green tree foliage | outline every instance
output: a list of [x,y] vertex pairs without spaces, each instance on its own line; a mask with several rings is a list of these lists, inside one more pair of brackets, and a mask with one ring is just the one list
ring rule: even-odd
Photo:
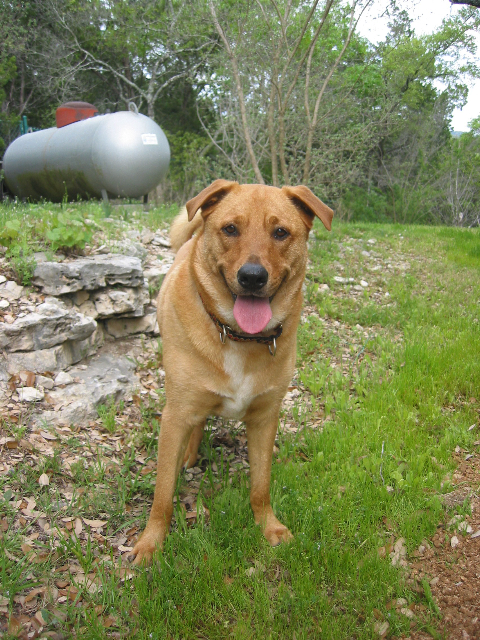
[[474,64],[475,42],[473,37],[480,27],[480,12],[469,6],[453,12],[436,31],[423,37],[415,34],[403,0],[392,0],[388,5],[390,20],[388,37],[375,47],[356,28],[366,9],[381,9],[378,0],[73,0],[28,0],[22,3],[0,0],[0,153],[16,134],[20,116],[27,114],[30,126],[54,126],[54,111],[61,102],[80,99],[94,103],[101,112],[126,109],[130,100],[161,125],[170,141],[172,156],[170,171],[160,188],[162,199],[183,202],[217,176],[279,185],[305,183],[346,217],[476,225],[478,218],[478,131],[453,139],[450,129],[451,112],[467,100],[466,80],[479,74]]

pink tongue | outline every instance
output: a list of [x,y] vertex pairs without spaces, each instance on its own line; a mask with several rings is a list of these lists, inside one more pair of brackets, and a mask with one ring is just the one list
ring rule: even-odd
[[252,334],[259,333],[265,328],[272,317],[272,312],[268,298],[262,298],[250,296],[237,296],[233,309],[234,318],[242,330],[247,333]]

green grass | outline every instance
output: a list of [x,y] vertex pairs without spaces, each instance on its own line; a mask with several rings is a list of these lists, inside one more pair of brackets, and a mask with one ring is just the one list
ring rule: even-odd
[[[312,312],[300,328],[298,370],[294,383],[301,389],[293,407],[282,414],[281,423],[298,427],[296,433],[286,427],[280,434],[272,475],[272,502],[277,515],[295,534],[293,543],[270,549],[255,525],[249,506],[248,478],[242,470],[231,475],[225,451],[212,445],[207,433],[201,450],[206,470],[200,495],[211,516],[190,526],[179,504],[175,510],[176,524],[154,566],[122,582],[108,546],[93,539],[88,545],[71,538],[57,547],[45,545],[50,555],[45,564],[23,565],[7,559],[0,548],[1,596],[26,593],[28,584],[50,584],[57,568],[76,556],[86,574],[93,572],[102,588],[92,593],[79,584],[82,602],[69,601],[62,606],[45,603],[48,628],[66,631],[80,638],[133,637],[143,639],[291,638],[366,639],[378,637],[375,626],[379,619],[389,621],[388,636],[409,635],[410,620],[386,605],[399,596],[416,605],[416,628],[438,628],[438,610],[428,587],[408,582],[405,572],[377,551],[402,537],[409,553],[435,532],[437,524],[447,516],[439,496],[451,490],[452,452],[456,446],[474,452],[475,431],[467,428],[478,421],[480,369],[480,234],[475,230],[338,223],[331,234],[317,230],[311,241],[306,303]],[[135,446],[123,455],[118,473],[107,473],[101,461],[86,468],[79,462],[71,471],[73,485],[84,491],[67,515],[93,518],[105,511],[109,520],[105,538],[133,524],[143,528],[153,488],[152,477],[139,474],[134,452],[155,457],[154,429],[150,426],[156,407],[144,408],[144,426],[130,437]],[[58,469],[53,458],[41,468],[51,473],[51,486],[40,488],[36,483],[40,470],[17,465],[12,476],[0,478],[5,491],[34,496],[53,522],[61,522],[52,506]],[[22,529],[11,526],[0,541],[13,557],[21,557]],[[369,282],[362,292],[334,280],[339,275]],[[16,516],[10,494],[0,505],[0,513],[11,522]],[[125,510],[139,494],[149,498],[141,514]],[[108,432],[116,430],[111,407],[101,415]],[[108,614],[116,621],[110,627],[103,624]],[[180,478],[179,495],[188,485]],[[75,436],[68,441],[74,450]]]
[[55,259],[55,252],[79,254],[89,244],[103,244],[110,245],[123,236],[125,230],[135,228],[139,230],[146,229],[152,230],[165,229],[178,212],[179,207],[173,204],[150,208],[147,213],[139,203],[137,211],[132,211],[123,207],[104,206],[101,202],[93,201],[79,203],[45,204],[15,202],[9,203],[0,203],[0,246],[5,246],[7,257],[14,276],[20,284],[30,285],[36,264],[34,253],[44,251],[49,259]]

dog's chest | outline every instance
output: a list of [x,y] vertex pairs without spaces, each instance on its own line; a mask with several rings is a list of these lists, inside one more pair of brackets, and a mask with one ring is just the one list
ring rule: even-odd
[[225,418],[236,419],[242,419],[255,396],[258,395],[258,391],[255,387],[255,375],[246,372],[246,365],[245,356],[241,351],[236,348],[227,350],[224,357],[224,369],[228,376],[228,382],[223,394],[224,398],[219,414]]

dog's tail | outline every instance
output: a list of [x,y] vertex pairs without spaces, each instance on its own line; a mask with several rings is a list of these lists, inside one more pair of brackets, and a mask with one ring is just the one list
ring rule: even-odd
[[170,231],[170,236],[171,246],[174,252],[177,252],[183,244],[191,238],[197,230],[203,227],[203,219],[200,214],[195,216],[192,221],[188,221],[188,216],[186,208],[184,206],[173,222]]

